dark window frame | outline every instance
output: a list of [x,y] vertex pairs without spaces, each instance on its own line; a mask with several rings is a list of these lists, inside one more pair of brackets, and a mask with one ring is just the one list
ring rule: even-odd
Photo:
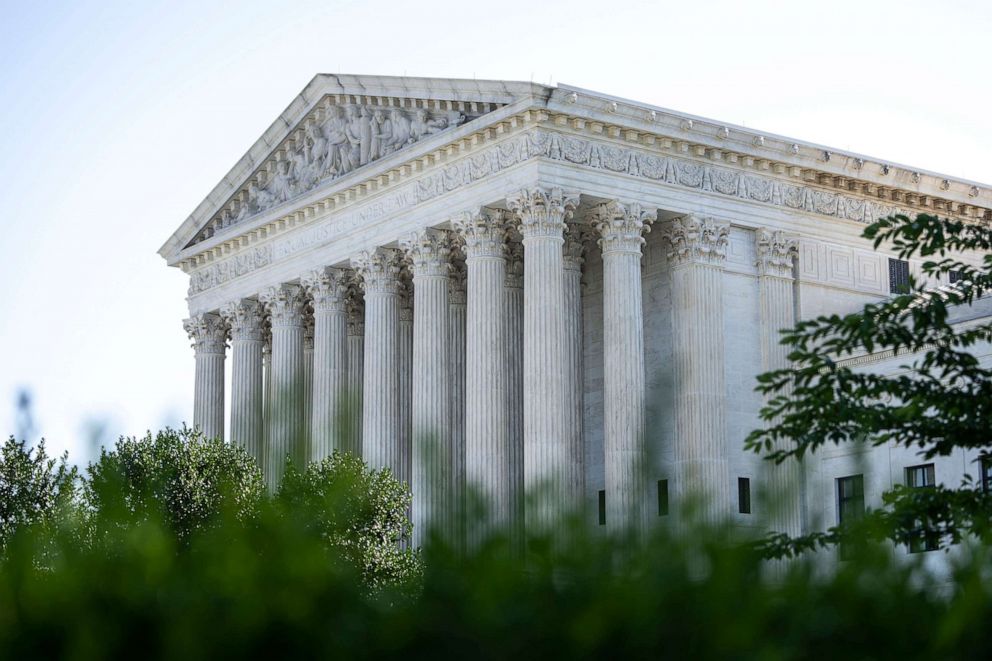
[[[939,540],[936,532],[928,527],[926,519],[914,521],[914,527],[907,534],[907,545],[910,553],[918,553],[939,550]],[[921,489],[932,488],[936,486],[935,473],[935,465],[931,463],[908,466],[904,470],[906,486],[915,489]]]
[[668,516],[670,511],[669,488],[669,483],[668,479],[661,479],[657,481],[658,511],[658,516]]
[[908,261],[895,258],[889,258],[888,262],[889,272],[889,291],[893,294],[904,294],[910,292],[910,270]]
[[598,490],[598,525],[602,526],[606,526],[606,494],[605,490]]
[[751,499],[750,478],[746,477],[737,477],[738,491],[738,513],[743,514],[752,514]]
[[[838,525],[854,522],[863,517],[866,512],[864,484],[864,474],[855,474],[846,476],[835,478],[835,487]],[[839,547],[840,560],[849,560],[852,554],[849,544],[841,543]]]

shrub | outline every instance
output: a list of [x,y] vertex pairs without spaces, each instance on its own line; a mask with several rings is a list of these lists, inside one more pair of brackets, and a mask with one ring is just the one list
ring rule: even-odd
[[49,526],[56,522],[57,517],[76,502],[78,470],[67,464],[67,453],[57,460],[47,456],[43,439],[36,448],[27,447],[24,441],[17,441],[11,436],[0,449],[0,550],[6,549],[11,537],[20,529],[26,526],[37,525]]

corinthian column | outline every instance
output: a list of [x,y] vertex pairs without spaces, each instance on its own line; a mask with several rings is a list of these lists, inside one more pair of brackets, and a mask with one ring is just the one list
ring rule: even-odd
[[303,283],[312,300],[314,320],[312,394],[312,414],[310,420],[311,461],[318,461],[330,455],[335,449],[345,450],[344,431],[338,427],[344,419],[343,411],[348,384],[348,344],[347,291],[348,273],[341,269],[327,267],[313,271],[304,276]]
[[213,313],[204,313],[184,321],[184,328],[192,341],[195,355],[195,372],[193,425],[201,431],[206,437],[224,439],[224,366],[227,329],[220,315]]
[[388,248],[379,248],[372,251],[366,251],[353,260],[353,264],[361,276],[365,294],[365,329],[362,440],[362,455],[372,469],[388,468],[395,477],[402,474],[399,446],[400,427],[399,394],[399,306],[401,261],[399,251]]
[[584,501],[583,389],[584,391],[582,324],[582,272],[584,247],[581,238],[581,229],[577,223],[568,222],[564,235],[563,260],[563,332],[565,380],[564,398],[565,416],[565,432],[570,452],[570,459],[565,478],[569,485],[569,491],[577,494],[579,507]]
[[450,375],[449,370],[450,352],[448,332],[449,318],[449,245],[447,233],[439,230],[429,229],[415,233],[402,243],[412,264],[414,303],[412,386],[413,465],[412,476],[414,545],[422,545],[432,527],[445,535],[450,535],[451,485]]
[[[762,347],[762,372],[789,368],[788,347],[780,343],[780,330],[792,328],[795,323],[794,283],[793,264],[798,252],[798,242],[781,232],[759,228],[755,233],[759,291],[761,347]],[[769,524],[774,531],[796,536],[802,534],[802,464],[797,460],[791,459],[777,465],[766,463],[768,488]]]
[[566,403],[564,323],[563,262],[562,249],[565,224],[578,202],[578,195],[566,195],[559,189],[531,189],[507,198],[508,205],[519,217],[525,255],[524,305],[524,454],[525,485],[528,491],[540,489],[543,498],[536,511],[527,515],[527,526],[556,527],[564,523],[566,516],[579,506],[581,497],[571,480],[572,450],[566,429]]
[[[466,485],[484,500],[493,528],[505,528],[512,520],[508,403],[507,327],[504,319],[506,267],[504,244],[508,215],[505,211],[484,209],[479,213],[468,213],[454,222],[464,240],[467,270],[466,358]],[[468,532],[470,537],[480,542],[485,534],[484,528]]]
[[458,532],[458,542],[461,542],[463,523],[461,519],[464,508],[466,469],[466,447],[465,442],[466,426],[466,334],[467,312],[466,307],[467,269],[461,243],[452,236],[451,264],[449,287],[449,325],[448,329],[450,360],[449,359],[451,402],[450,416],[451,422],[451,447],[452,497],[450,506],[458,518],[454,524]]
[[637,204],[624,205],[614,201],[596,206],[591,218],[601,238],[603,266],[604,329],[603,334],[604,369],[604,391],[606,518],[607,525],[617,530],[644,523],[644,500],[646,495],[643,477],[646,459],[644,432],[646,402],[641,271],[643,236],[655,214],[644,210]]
[[362,457],[362,421],[363,411],[362,400],[364,384],[364,338],[365,334],[364,313],[364,302],[359,291],[349,287],[348,317],[348,356],[347,360],[348,370],[347,435],[342,449],[358,457]]
[[413,364],[414,342],[414,293],[410,273],[406,269],[402,272],[399,319],[399,373],[400,451],[402,472],[396,477],[402,482],[412,485],[414,443],[413,420]]
[[272,400],[270,404],[268,426],[269,431],[267,454],[267,482],[271,491],[277,489],[281,481],[287,456],[299,467],[305,459],[303,445],[305,430],[303,387],[304,383],[304,316],[305,300],[303,292],[299,286],[285,284],[270,288],[260,294],[259,298],[270,311],[272,334],[271,377]]
[[264,464],[263,451],[263,372],[262,355],[264,343],[263,314],[261,304],[254,300],[244,299],[223,307],[222,314],[230,327],[232,351],[232,380],[230,442],[243,446],[250,455],[254,457],[260,469]]
[[506,247],[506,274],[504,294],[504,316],[506,323],[508,413],[508,450],[510,502],[513,537],[518,538],[524,515],[523,507],[524,501],[524,430],[523,359],[524,333],[523,324],[524,302],[524,257],[522,244],[511,235]]
[[715,523],[725,519],[731,512],[731,489],[726,446],[726,413],[724,367],[722,273],[730,225],[694,215],[673,220],[666,237],[671,245],[668,255],[672,280],[675,416],[674,466],[677,482],[676,489],[683,505],[690,494],[702,498],[699,509],[703,521]]
[[314,360],[314,319],[310,310],[305,307],[304,312],[303,370],[303,376],[302,395],[303,399],[302,442],[300,450],[300,461],[304,463],[310,459],[312,451],[311,424],[313,412],[313,382]]

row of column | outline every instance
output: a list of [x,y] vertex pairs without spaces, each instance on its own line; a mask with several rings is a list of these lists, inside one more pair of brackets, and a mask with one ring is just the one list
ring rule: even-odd
[[[224,338],[229,326],[234,364],[231,437],[264,461],[270,486],[277,485],[283,461],[323,457],[336,449],[358,451],[372,468],[386,467],[411,484],[416,544],[431,526],[453,533],[466,488],[488,505],[488,526],[474,526],[480,535],[490,528],[505,529],[521,519],[525,493],[536,495],[534,509],[525,513],[528,525],[554,530],[582,507],[583,485],[581,269],[586,233],[597,236],[603,258],[604,446],[607,522],[621,529],[645,521],[646,485],[644,328],[640,269],[644,237],[657,211],[615,201],[591,205],[579,224],[573,217],[580,198],[557,189],[534,188],[507,197],[507,209],[484,209],[452,219],[451,230],[427,228],[403,239],[399,248],[376,248],[354,257],[351,271],[330,266],[305,275],[299,284],[284,284],[186,322],[197,352],[195,423],[211,436],[222,436]],[[671,222],[666,233],[672,272],[676,490],[695,490],[710,497],[706,518],[716,520],[726,515],[731,491],[726,443],[722,279],[729,225],[688,215]],[[790,325],[780,309],[791,309],[791,265],[761,270],[762,305],[769,306],[763,344],[769,367],[785,360],[770,339],[774,329]],[[305,355],[304,308],[309,298],[313,310],[312,364]],[[263,383],[265,315],[272,331],[267,383]],[[412,273],[412,294],[404,286],[403,269]],[[310,457],[301,455],[303,434],[308,435]],[[354,295],[357,282],[365,294],[363,301]]]

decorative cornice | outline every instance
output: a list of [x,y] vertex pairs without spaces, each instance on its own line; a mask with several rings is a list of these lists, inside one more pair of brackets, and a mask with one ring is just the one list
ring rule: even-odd
[[673,219],[663,236],[671,246],[667,256],[673,266],[695,263],[719,265],[725,260],[730,224],[707,217],[703,218],[693,215],[688,215],[683,217]]
[[559,188],[531,188],[518,191],[507,196],[506,201],[509,208],[519,218],[519,230],[525,241],[534,238],[561,238],[567,221],[579,203],[579,193],[565,192]]
[[475,212],[464,212],[450,222],[463,240],[466,259],[471,260],[477,258],[504,258],[505,244],[508,226],[511,221],[511,213],[501,209],[483,208]]
[[352,266],[361,278],[362,286],[365,293],[399,294],[399,282],[402,265],[402,254],[399,250],[391,248],[377,248],[370,251],[364,251],[352,259]]
[[318,312],[345,312],[349,286],[349,283],[354,276],[348,270],[331,267],[326,267],[306,273],[301,279],[301,283],[307,293],[311,298],[314,310]]
[[[184,268],[191,269],[190,296],[265,267],[272,262],[325,243],[340,235],[365,227],[387,215],[397,213],[492,176],[531,159],[546,158],[663,184],[822,216],[863,223],[896,213],[911,215],[918,211],[937,213],[939,200],[923,195],[902,194],[899,207],[879,198],[877,189],[830,191],[815,177],[808,177],[799,169],[779,168],[769,161],[723,154],[719,159],[707,157],[687,143],[661,142],[628,146],[602,140],[603,129],[593,138],[531,126],[530,130],[504,138],[502,142],[475,151],[458,160],[419,174],[410,169],[409,176],[382,179],[380,184],[365,188],[358,186],[328,198],[325,203],[312,205],[184,261]],[[349,212],[344,209],[372,193],[382,192],[376,204]],[[307,229],[298,226],[319,218],[324,221]],[[978,207],[961,207],[974,216]]]
[[645,241],[643,235],[650,230],[650,223],[657,218],[657,210],[642,207],[639,203],[621,203],[618,199],[596,205],[589,215],[589,220],[600,235],[598,242],[604,254],[618,252],[641,254],[641,248]]
[[428,228],[416,231],[404,239],[400,243],[410,263],[410,270],[414,279],[425,278],[444,278],[448,277],[451,248],[450,236],[448,231],[432,228]]
[[780,230],[773,231],[766,228],[758,228],[755,232],[756,265],[759,275],[767,275],[788,278],[793,277],[793,266],[798,253],[798,240],[788,236]]
[[221,315],[230,328],[230,334],[233,341],[264,341],[264,311],[262,305],[257,301],[250,299],[241,299],[227,304],[221,310]]
[[305,324],[303,319],[306,303],[306,298],[303,290],[300,286],[292,284],[281,284],[267,289],[259,294],[259,299],[269,312],[271,327],[301,327]]
[[221,316],[215,313],[204,313],[184,320],[183,326],[189,336],[196,354],[224,354],[226,347],[227,327]]

